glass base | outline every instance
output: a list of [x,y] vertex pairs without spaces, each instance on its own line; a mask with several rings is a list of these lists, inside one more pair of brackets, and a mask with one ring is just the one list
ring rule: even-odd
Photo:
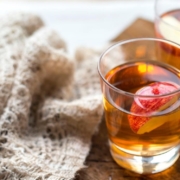
[[148,174],[157,173],[162,171],[168,168],[173,165],[178,158],[179,156],[179,146],[177,146],[162,154],[154,156],[137,156],[130,154],[126,153],[118,148],[119,147],[114,144],[115,143],[109,142],[110,146],[111,155],[118,165],[127,169],[131,171],[135,172],[139,174]]

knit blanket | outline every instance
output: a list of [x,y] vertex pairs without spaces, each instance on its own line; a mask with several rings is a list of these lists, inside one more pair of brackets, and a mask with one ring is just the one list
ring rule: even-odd
[[78,170],[84,167],[84,162],[90,150],[92,136],[97,130],[98,124],[100,123],[103,112],[102,98],[101,94],[100,83],[97,71],[97,63],[101,52],[90,49],[82,48],[77,49],[75,55],[71,56],[67,51],[66,42],[59,36],[57,32],[45,26],[43,20],[36,15],[29,13],[13,13],[0,18],[0,116],[0,179],[9,180],[72,180]]

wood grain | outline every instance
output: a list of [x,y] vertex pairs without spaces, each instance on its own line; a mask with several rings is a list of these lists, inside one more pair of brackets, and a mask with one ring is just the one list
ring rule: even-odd
[[155,37],[154,24],[151,22],[147,20],[140,18],[138,18],[138,19],[134,21],[131,25],[118,35],[110,41],[115,42],[120,41],[122,40],[134,38],[151,37]]
[[[75,180],[180,180],[180,159],[170,168],[163,172],[151,175],[139,175],[131,172],[122,168],[115,163],[112,158],[109,151],[108,142],[108,138],[104,117],[103,117],[101,125],[100,125],[98,133],[93,136],[92,141],[92,147],[89,155],[86,160],[85,164],[87,167],[77,172]],[[125,39],[135,38],[142,37],[153,37],[155,36],[154,31],[154,27],[153,23],[146,20],[140,18],[133,22],[131,26],[130,26],[120,34],[111,41],[119,41]]]

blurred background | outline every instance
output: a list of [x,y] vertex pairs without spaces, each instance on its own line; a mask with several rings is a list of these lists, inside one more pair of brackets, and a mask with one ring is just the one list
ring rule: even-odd
[[120,33],[134,21],[139,17],[144,18],[151,21],[154,21],[154,0],[10,0],[0,0],[0,14],[16,11],[25,11],[32,12],[38,14],[43,18],[47,25],[57,30],[60,34],[65,40],[68,44],[70,50],[72,51],[78,46],[84,46],[97,47],[101,46],[109,41]]

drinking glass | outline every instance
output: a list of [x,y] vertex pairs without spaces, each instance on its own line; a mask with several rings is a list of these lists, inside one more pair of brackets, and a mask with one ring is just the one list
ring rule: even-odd
[[[155,3],[155,27],[156,37],[166,39],[177,43],[180,44],[180,1],[178,0],[156,0]],[[179,68],[180,64],[180,53],[175,49],[173,50],[174,58],[174,63],[173,65]],[[165,56],[166,58],[166,53]]]
[[[101,56],[98,65],[98,70],[101,84],[105,114],[106,125],[109,137],[109,141],[110,151],[113,158],[119,165],[129,170],[142,174],[147,174],[156,173],[164,170],[171,166],[179,158],[180,126],[180,100],[179,96],[180,90],[180,71],[176,68],[164,62],[164,57],[162,56],[163,46],[180,50],[180,46],[175,43],[163,39],[147,38],[140,38],[138,39],[134,39],[122,41],[108,48]],[[167,59],[173,58],[173,54],[169,54]]]

